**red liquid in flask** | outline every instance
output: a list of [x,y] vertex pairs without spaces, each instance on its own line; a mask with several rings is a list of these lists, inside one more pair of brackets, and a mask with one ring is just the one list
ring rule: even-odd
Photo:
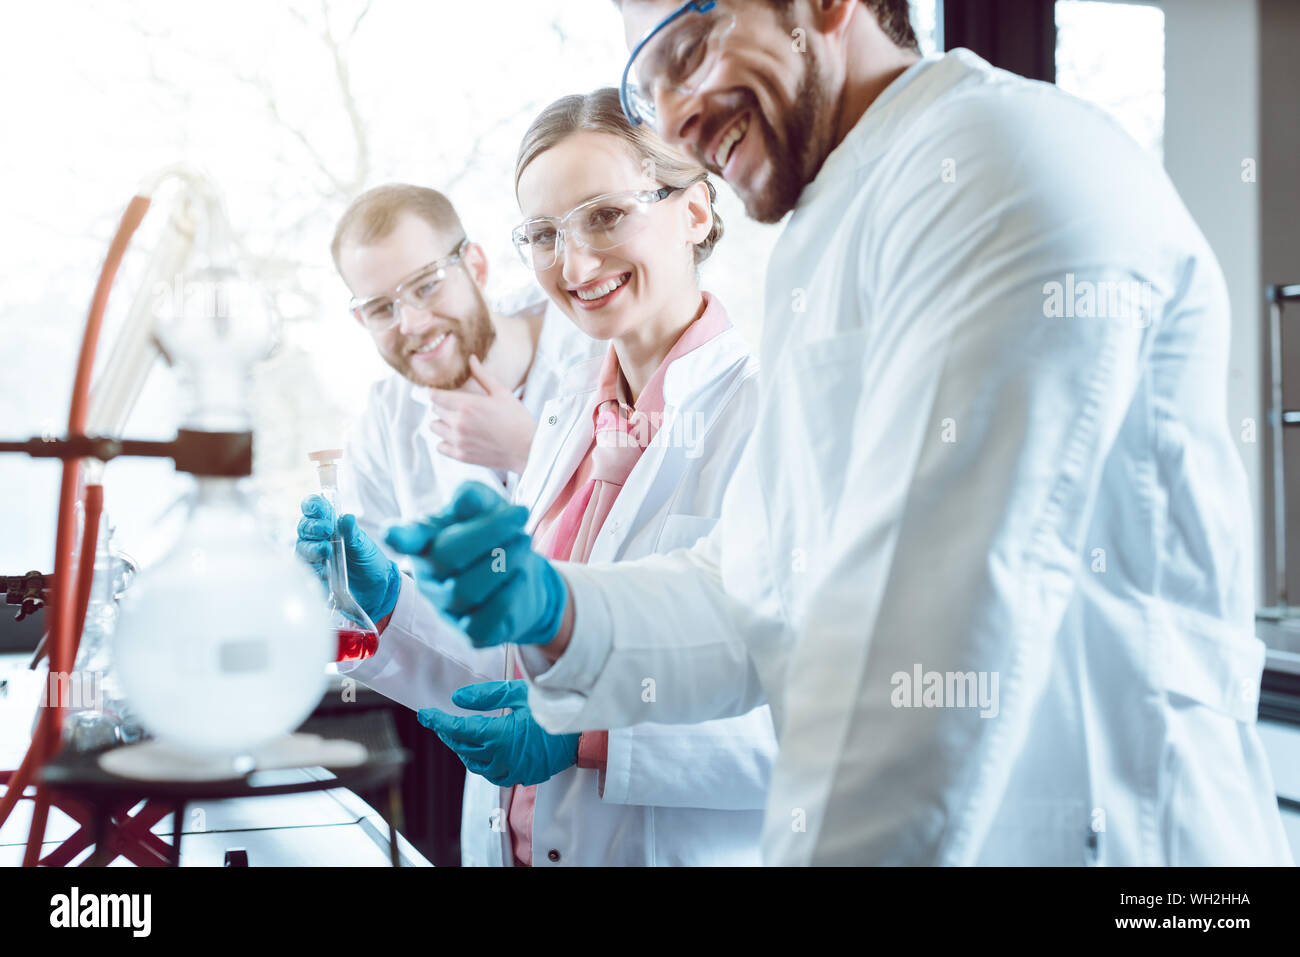
[[378,645],[378,636],[375,632],[356,629],[337,629],[336,633],[338,637],[338,648],[336,661],[352,661],[365,659],[374,655]]

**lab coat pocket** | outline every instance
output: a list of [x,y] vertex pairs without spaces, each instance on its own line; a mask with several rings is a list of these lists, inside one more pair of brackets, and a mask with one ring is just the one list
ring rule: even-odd
[[661,554],[680,548],[693,546],[698,539],[708,535],[717,521],[717,517],[700,516],[685,514],[670,514],[665,519],[655,546],[654,552]]
[[[837,365],[847,360],[854,360],[860,363],[863,358],[868,331],[863,327],[835,335],[797,343],[791,348],[791,364],[796,374],[802,379],[805,372],[815,372],[819,369]],[[822,379],[828,387],[833,387],[834,383],[826,379]]]
[[1163,609],[1159,633],[1161,652],[1156,658],[1161,683],[1168,695],[1187,699],[1231,718],[1242,725],[1255,723],[1258,708],[1258,695],[1266,654],[1264,642],[1249,632],[1199,612],[1187,609]]
[[778,414],[787,420],[784,434],[791,437],[790,446],[769,460],[774,481],[791,483],[787,489],[767,484],[769,496],[777,502],[786,494],[807,500],[809,514],[831,516],[842,492],[853,441],[852,426],[863,391],[862,373],[868,336],[865,329],[846,333],[793,346],[781,388],[786,401],[780,402]]

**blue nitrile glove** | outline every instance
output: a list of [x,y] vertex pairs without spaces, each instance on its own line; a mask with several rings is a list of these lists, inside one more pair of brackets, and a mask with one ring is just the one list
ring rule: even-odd
[[577,763],[580,734],[554,735],[544,731],[532,717],[527,702],[527,687],[523,680],[485,682],[465,686],[452,693],[452,703],[465,710],[484,711],[506,708],[513,709],[503,716],[453,716],[435,708],[422,709],[416,712],[420,723],[435,732],[458,756],[468,770],[501,787],[538,784]]
[[385,539],[389,547],[412,556],[416,583],[429,600],[467,634],[472,644],[481,648],[507,643],[540,645],[550,642],[559,630],[567,597],[567,586],[552,564],[532,550],[530,536],[522,531],[529,515],[526,507],[510,505],[504,498],[483,483],[466,482],[456,492],[450,505],[421,522],[390,528]]
[[[337,526],[344,543],[349,591],[373,622],[377,623],[392,612],[396,604],[400,587],[400,573],[398,568],[357,524],[354,515],[345,513],[338,520]],[[297,528],[296,554],[311,565],[323,581],[326,577],[325,562],[330,552],[330,539],[335,525],[333,511],[328,501],[318,493],[306,497],[301,504],[302,516]]]

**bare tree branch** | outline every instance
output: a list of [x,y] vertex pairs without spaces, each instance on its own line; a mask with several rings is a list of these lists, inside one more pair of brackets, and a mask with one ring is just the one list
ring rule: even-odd
[[[330,35],[326,41],[334,63],[335,74],[342,103],[350,124],[355,147],[352,181],[349,185],[347,198],[351,198],[363,188],[369,175],[369,147],[366,127],[354,97],[349,63],[340,44]],[[354,22],[348,37],[349,43],[370,9],[368,1]]]
[[289,7],[289,12],[304,28],[318,37],[332,61],[341,102],[354,140],[354,160],[350,182],[331,173],[331,181],[344,199],[350,199],[364,187],[369,174],[369,151],[367,130],[354,96],[350,68],[345,51],[371,9],[371,3],[367,0],[354,19],[345,40],[341,42],[336,38],[331,26],[331,8],[329,0],[320,0],[321,25],[315,26],[295,7]]
[[340,163],[324,150],[321,139],[310,131],[315,127],[294,118],[284,98],[279,95],[271,75],[237,68],[230,60],[214,59],[208,52],[188,42],[188,35],[178,35],[171,22],[145,17],[136,10],[116,18],[123,28],[145,39],[148,53],[143,76],[181,114],[190,113],[195,103],[192,84],[177,82],[161,52],[164,48],[183,57],[186,63],[197,64],[217,75],[225,74],[253,94],[263,107],[269,121],[280,131],[273,156],[278,168],[299,171],[304,158],[320,179],[320,202],[309,202],[307,207],[282,211],[290,215],[268,220],[259,231],[256,245],[276,250],[275,256],[259,256],[250,247],[250,235],[242,230],[236,238],[237,248],[252,268],[271,285],[307,304],[319,302],[319,294],[287,265],[302,253],[286,251],[299,249],[307,232],[316,230],[316,221],[335,205],[349,201],[365,187],[370,175],[370,136],[356,93],[348,53],[372,9],[372,0],[363,0],[341,24],[335,23],[342,10],[337,0],[321,0],[309,5],[294,1],[281,8],[308,39],[326,54],[350,144],[351,161],[345,172],[339,170]]
[[497,121],[492,126],[476,135],[458,171],[450,177],[443,180],[443,185],[439,187],[448,193],[472,171],[478,167],[480,158],[485,155],[487,142],[499,131],[511,125],[522,116],[536,112],[535,106],[530,103],[518,108],[511,114]]
[[269,82],[260,75],[241,75],[241,81],[250,86],[260,94],[265,107],[278,127],[282,129],[299,143],[308,157],[337,193],[346,195],[347,185],[336,176],[305,132],[285,117],[280,108],[279,103]]
[[356,17],[349,31],[348,36],[349,42],[355,36],[362,22],[368,14],[371,8],[371,0],[367,0]]

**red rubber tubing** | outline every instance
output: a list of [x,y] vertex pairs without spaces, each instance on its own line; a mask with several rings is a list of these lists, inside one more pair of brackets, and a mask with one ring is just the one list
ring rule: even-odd
[[[80,460],[65,460],[63,464],[56,539],[54,600],[50,605],[50,673],[69,673],[74,662],[79,635],[74,633],[74,625],[84,612],[89,590],[82,593],[81,575],[76,576],[77,586],[68,588],[64,583],[73,582],[72,567],[76,549],[75,506],[81,479]],[[125,209],[101,269],[85,325],[71,399],[67,435],[83,435],[88,414],[90,384],[100,331],[113,283],[131,238],[150,207],[150,198],[135,195]],[[9,780],[5,795],[0,800],[0,827],[5,822],[38,767],[55,754],[59,748],[62,723],[62,702],[41,708],[37,728],[24,758]],[[29,835],[25,861],[39,851],[44,835],[44,809],[49,806],[37,789],[37,809]],[[93,567],[93,554],[88,557]]]
[[[83,632],[89,597],[93,582],[99,524],[103,505],[103,486],[98,484],[92,484],[85,487],[82,494],[84,523],[80,551],[77,585],[77,623],[74,633],[74,661],[79,639]],[[38,786],[35,798],[35,806],[29,833],[29,841],[24,855],[23,866],[37,866],[43,842],[50,801],[49,791]],[[40,834],[40,840],[32,841],[33,834]],[[47,693],[50,686],[47,680]]]

